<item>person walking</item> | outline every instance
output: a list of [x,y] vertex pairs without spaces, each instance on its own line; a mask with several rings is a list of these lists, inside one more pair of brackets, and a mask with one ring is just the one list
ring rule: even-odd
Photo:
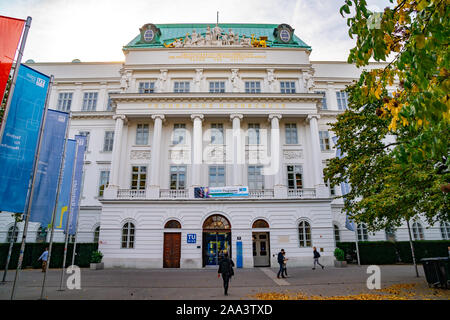
[[315,270],[315,268],[316,264],[317,264],[322,267],[323,270],[324,268],[324,266],[319,263],[320,254],[316,249],[316,247],[313,247],[314,263],[314,265],[312,269]]
[[285,277],[283,273],[284,273],[284,253],[285,253],[284,249],[280,249],[282,250],[278,253],[277,261],[278,261],[280,267],[278,272],[277,274],[277,278],[281,278],[280,277],[281,274],[282,278],[286,278]]
[[37,261],[42,260],[42,272],[45,272],[47,267],[48,253],[48,248],[45,248],[45,250],[42,254],[38,259],[39,260]]
[[224,289],[224,293],[227,297],[228,293],[229,281],[234,274],[233,267],[234,267],[234,263],[229,257],[228,259],[228,254],[226,251],[223,255],[223,259],[220,260],[219,264],[218,275],[219,278],[221,273],[222,275]]
[[283,271],[282,275],[284,272],[285,277],[288,277],[287,272],[287,261],[290,259],[286,258],[286,255],[284,251],[283,256]]

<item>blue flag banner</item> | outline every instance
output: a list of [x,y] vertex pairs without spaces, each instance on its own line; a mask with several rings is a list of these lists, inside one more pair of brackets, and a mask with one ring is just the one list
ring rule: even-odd
[[67,222],[67,218],[69,211],[70,195],[72,183],[72,179],[73,169],[75,159],[76,147],[76,141],[72,139],[67,140],[65,159],[63,172],[63,176],[60,188],[60,193],[58,198],[58,202],[57,209],[55,217],[55,229],[65,229]]
[[24,213],[29,183],[32,174],[33,166],[45,104],[46,97],[50,78],[24,65],[20,65],[18,72],[15,88],[12,98],[3,136],[0,146],[0,211],[6,211],[18,213]]
[[76,135],[75,137],[77,144],[77,157],[75,165],[75,170],[73,182],[72,199],[71,210],[72,212],[69,218],[69,234],[75,235],[77,226],[76,225],[77,217],[79,213],[79,200],[81,196],[82,179],[83,175],[84,158],[86,146],[86,136]]
[[[349,182],[342,182],[340,186],[342,195],[345,196],[350,191],[350,187],[348,183]],[[337,143],[337,138],[335,135],[332,139],[334,144],[336,147],[336,157],[340,159],[343,157],[341,150],[338,144]],[[345,226],[348,230],[353,231],[355,230],[354,222],[350,219],[349,218],[347,213],[346,215],[346,219]]]
[[68,113],[52,110],[48,110],[42,139],[42,143],[39,157],[34,189],[32,207],[31,205],[30,222],[40,222],[43,227],[47,227],[51,222],[53,210],[57,195],[57,188],[65,141],[65,134],[68,123],[69,115]]

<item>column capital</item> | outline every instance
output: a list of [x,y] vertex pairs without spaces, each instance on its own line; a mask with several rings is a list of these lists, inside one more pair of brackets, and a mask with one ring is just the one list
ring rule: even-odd
[[204,115],[202,114],[191,114],[191,120],[193,120],[193,121],[197,119],[200,119],[202,122],[204,118]]
[[112,119],[113,117],[113,121],[114,120],[120,119],[125,121],[126,120],[126,116],[124,115],[119,115],[115,114],[117,115],[113,115]]
[[162,114],[155,114],[151,115],[151,117],[154,121],[155,120],[158,118],[162,120],[165,120],[165,116]]
[[242,120],[243,116],[242,114],[234,113],[232,114],[230,114],[230,118],[231,122],[234,118],[239,118],[239,120]]
[[308,116],[306,120],[307,122],[311,122],[309,121],[314,118],[315,119],[317,120],[320,119],[320,115],[316,114],[312,114],[308,115]]
[[282,117],[282,115],[280,114],[269,114],[268,119],[270,121],[275,118],[277,118],[279,121]]

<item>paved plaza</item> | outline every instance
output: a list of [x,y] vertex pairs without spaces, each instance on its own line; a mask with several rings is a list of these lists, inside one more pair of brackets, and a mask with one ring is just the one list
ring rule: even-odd
[[[48,273],[46,292],[47,299],[52,300],[64,299],[69,300],[113,299],[142,300],[150,299],[163,300],[195,300],[199,299],[212,300],[231,299],[229,300],[256,299],[255,295],[259,293],[276,292],[301,292],[308,295],[325,296],[350,295],[374,292],[366,287],[366,281],[369,276],[366,272],[367,266],[357,266],[351,265],[344,268],[330,268],[312,270],[311,268],[288,268],[289,277],[285,279],[276,279],[276,268],[237,269],[230,285],[229,296],[223,296],[222,279],[217,277],[217,268],[195,269],[113,269],[98,270],[81,269],[81,289],[58,291],[60,280],[61,269],[51,269]],[[415,275],[414,267],[410,265],[397,265],[393,266],[381,266],[381,287],[385,288],[397,284],[416,284],[417,289],[431,295],[433,290],[428,288],[423,272],[422,266],[419,266],[419,279]],[[19,283],[16,293],[16,299],[27,299],[34,300],[40,297],[43,274],[40,270],[23,270],[20,275]],[[15,271],[9,271],[6,283],[0,285],[0,299],[10,299],[11,289]],[[448,299],[448,290],[438,290],[445,293],[439,299]]]

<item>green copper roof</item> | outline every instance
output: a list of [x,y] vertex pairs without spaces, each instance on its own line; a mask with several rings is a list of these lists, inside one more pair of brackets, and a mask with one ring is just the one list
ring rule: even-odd
[[[278,43],[273,33],[275,28],[277,28],[278,24],[248,24],[226,23],[219,23],[219,25],[227,34],[230,27],[235,34],[244,35],[249,39],[253,33],[257,39],[262,36],[268,36],[267,47],[288,47],[305,48],[311,51],[311,47],[309,46],[294,34],[293,37],[292,42],[288,44],[279,42]],[[210,24],[155,24],[161,30],[160,43],[146,44],[140,43],[141,35],[138,35],[124,47],[125,51],[128,48],[155,48],[164,47],[163,43],[170,44],[177,38],[184,38],[187,33],[191,34],[194,29],[204,37],[208,25],[213,30],[215,23]]]

